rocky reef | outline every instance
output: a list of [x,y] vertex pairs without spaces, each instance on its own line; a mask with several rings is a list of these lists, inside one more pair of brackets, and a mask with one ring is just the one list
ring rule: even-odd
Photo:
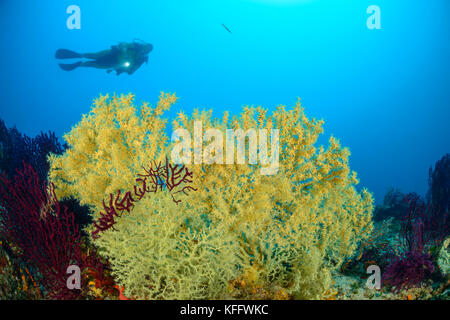
[[[202,140],[193,139],[194,156],[189,163],[177,163],[170,155],[177,140],[169,137],[165,114],[177,101],[176,94],[162,93],[154,107],[147,103],[136,105],[134,95],[101,96],[95,100],[90,111],[65,136],[62,145],[51,131],[31,138],[0,122],[0,299],[380,299],[448,299],[449,275],[449,221],[448,217],[449,155],[444,156],[429,171],[429,191],[425,198],[413,193],[405,194],[394,188],[387,193],[382,204],[374,208],[372,194],[366,189],[357,189],[358,178],[349,165],[350,151],[332,136],[326,147],[316,144],[323,131],[324,121],[308,118],[299,100],[291,109],[280,105],[272,113],[260,107],[244,107],[241,113],[233,116],[226,112],[219,118],[212,118],[212,110],[195,111],[189,116],[180,111],[172,123],[172,131],[201,132]],[[223,142],[213,146],[212,141],[224,136],[229,128],[244,133],[275,129],[279,131],[279,146],[272,144],[269,152],[279,151],[279,165],[273,175],[260,174],[264,163],[251,162],[251,134],[240,143],[244,154],[233,153],[231,165],[216,160],[230,149]],[[80,268],[80,284],[74,288],[67,288],[67,270],[71,265]],[[265,143],[267,153],[270,137],[258,139],[257,151]],[[369,267],[380,270],[379,278],[370,278]],[[216,136],[202,135],[211,128],[215,128]],[[198,149],[203,161],[196,161]]]

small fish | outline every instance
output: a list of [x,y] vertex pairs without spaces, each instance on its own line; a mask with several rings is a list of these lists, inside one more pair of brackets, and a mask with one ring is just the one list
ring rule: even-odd
[[221,25],[231,34],[232,33],[228,27],[224,24]]

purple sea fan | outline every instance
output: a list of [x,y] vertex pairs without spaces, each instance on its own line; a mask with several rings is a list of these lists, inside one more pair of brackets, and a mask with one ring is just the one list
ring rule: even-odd
[[383,274],[383,282],[395,288],[396,291],[400,291],[401,289],[413,287],[419,284],[431,276],[434,271],[433,261],[431,255],[417,251],[414,252],[408,251],[399,256],[394,257],[392,262],[387,266]]
[[24,164],[24,169],[17,172],[13,180],[9,180],[4,173],[0,178],[0,234],[17,249],[19,255],[31,266],[41,280],[46,293],[49,298],[64,299],[77,299],[80,292],[76,290],[70,290],[66,288],[67,266],[74,264],[82,268],[81,237],[78,226],[75,222],[73,213],[61,206],[54,193],[54,184],[41,183],[37,173],[31,165]]
[[439,241],[443,234],[440,229],[440,224],[435,222],[438,215],[432,206],[427,206],[424,200],[419,196],[415,194],[408,194],[404,199],[409,205],[407,213],[404,217],[399,235],[399,249],[404,252],[400,254],[392,254],[390,261],[384,271],[383,276],[384,283],[393,287],[398,291],[404,288],[414,287],[430,277],[434,273],[434,268],[432,256],[427,251],[433,242]]

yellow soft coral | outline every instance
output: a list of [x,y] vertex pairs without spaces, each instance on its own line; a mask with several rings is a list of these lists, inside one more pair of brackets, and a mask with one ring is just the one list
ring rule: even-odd
[[[272,114],[262,108],[245,107],[240,115],[231,117],[227,112],[221,119],[213,119],[210,111],[195,111],[191,117],[181,113],[173,122],[174,129],[183,128],[193,133],[194,121],[201,121],[204,130],[213,127],[223,132],[227,129],[280,129],[280,163],[278,173],[268,176],[260,175],[261,164],[192,164],[188,166],[194,173],[194,187],[198,190],[186,196],[179,205],[174,204],[169,195],[163,192],[148,196],[137,204],[131,213],[121,217],[113,230],[106,231],[96,242],[104,256],[109,258],[117,282],[124,287],[126,295],[152,299],[192,299],[225,298],[230,297],[230,285],[239,281],[246,295],[254,293],[274,298],[294,298],[303,299],[328,297],[332,281],[331,276],[371,232],[372,196],[367,190],[358,191],[354,188],[358,181],[348,164],[349,150],[341,147],[338,139],[331,137],[327,148],[314,146],[323,130],[323,121],[307,118],[299,101],[292,110],[280,105]],[[160,117],[177,99],[174,95],[162,94],[155,110],[145,104],[140,107],[141,114],[139,118],[131,96],[98,98],[91,112],[65,137],[71,147],[63,156],[52,156],[50,177],[57,185],[62,195],[77,197],[84,203],[97,208],[108,193],[130,188],[142,165],[169,154],[171,147],[164,132],[166,120]]]
[[134,98],[132,94],[119,96],[101,96],[95,100],[91,111],[88,115],[84,115],[80,123],[64,136],[69,148],[62,156],[51,155],[49,159],[51,164],[50,178],[57,186],[57,196],[63,198],[70,196],[78,198],[82,204],[86,204],[99,209],[103,199],[110,193],[114,193],[119,190],[125,190],[132,186],[136,177],[142,170],[142,165],[146,165],[152,160],[161,161],[164,157],[165,148],[168,141],[164,131],[167,120],[160,117],[177,99],[175,95],[162,93],[155,109],[147,104],[141,106],[139,115],[133,103]]

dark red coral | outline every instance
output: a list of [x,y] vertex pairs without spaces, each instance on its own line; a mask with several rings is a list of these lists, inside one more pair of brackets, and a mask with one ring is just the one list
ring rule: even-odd
[[391,262],[386,268],[383,274],[384,283],[390,285],[397,291],[406,288],[417,286],[425,280],[431,277],[434,271],[434,267],[432,258],[430,254],[417,251],[412,252],[408,251],[399,256],[395,256]]
[[413,252],[418,251],[422,252],[428,244],[433,244],[438,245],[448,236],[449,232],[447,227],[448,213],[442,212],[441,208],[435,206],[431,203],[427,204],[423,198],[414,193],[410,193],[405,198],[408,208],[407,212],[403,219],[400,235],[400,242],[404,250]]
[[115,195],[111,193],[107,204],[103,199],[103,209],[98,220],[93,222],[94,230],[92,233],[93,238],[96,239],[100,236],[100,233],[113,228],[116,222],[116,218],[120,217],[125,212],[130,212],[134,206],[134,203],[142,199],[148,193],[155,193],[159,190],[166,188],[170,193],[174,202],[177,204],[182,201],[176,199],[175,195],[179,193],[189,194],[188,192],[197,190],[190,185],[193,181],[193,173],[188,170],[184,165],[171,165],[167,159],[164,164],[152,162],[148,168],[144,168],[144,174],[139,174],[132,191],[127,191],[121,198],[121,190],[117,191]]
[[68,266],[75,265],[82,267],[81,236],[79,228],[75,221],[74,214],[60,204],[56,197],[54,185],[40,182],[38,175],[31,165],[24,164],[24,170],[18,170],[14,180],[9,180],[4,173],[0,178],[0,233],[11,245],[15,247],[17,252],[32,268],[38,276],[49,298],[62,299],[76,299],[80,294],[79,290],[68,290],[66,283]]
[[406,214],[403,219],[401,229],[399,235],[399,250],[403,253],[391,255],[389,263],[385,269],[383,275],[384,283],[393,287],[398,290],[415,286],[427,279],[431,278],[434,271],[433,258],[428,252],[429,246],[438,245],[444,238],[447,232],[442,228],[445,223],[446,217],[441,214],[433,205],[427,203],[417,194],[411,193],[406,196],[405,200],[409,207]]

